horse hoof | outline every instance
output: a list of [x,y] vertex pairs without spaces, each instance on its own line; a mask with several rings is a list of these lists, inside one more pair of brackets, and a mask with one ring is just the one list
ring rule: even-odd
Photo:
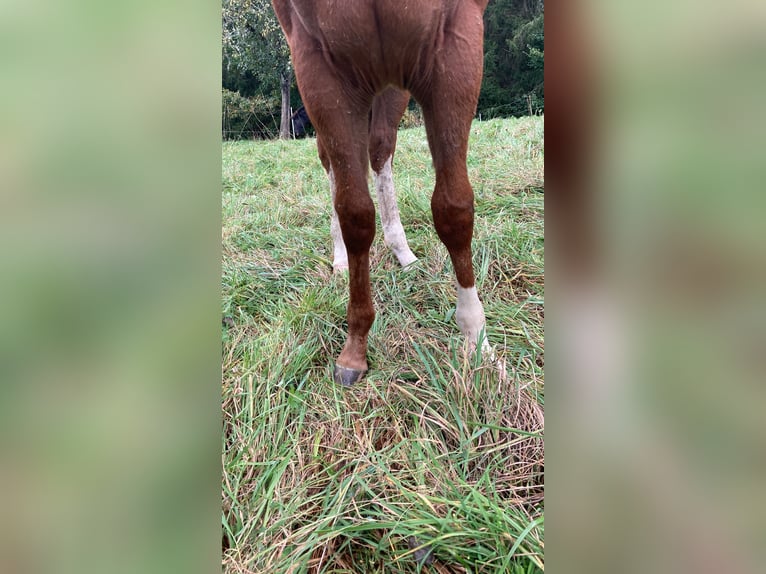
[[364,376],[365,372],[364,370],[358,370],[346,368],[338,365],[335,365],[333,378],[336,383],[346,387],[350,387],[357,382]]

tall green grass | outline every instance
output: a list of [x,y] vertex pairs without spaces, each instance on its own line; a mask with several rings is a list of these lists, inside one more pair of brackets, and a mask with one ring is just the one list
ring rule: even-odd
[[351,390],[332,384],[331,365],[344,343],[347,275],[332,273],[329,188],[312,140],[223,143],[223,152],[223,454],[223,491],[224,570],[230,572],[296,573],[535,572],[544,569],[543,432],[543,119],[528,118],[476,122],[472,129],[468,164],[476,198],[474,259],[480,296],[485,304],[489,338],[508,367],[505,380],[493,366],[467,354],[454,321],[455,287],[448,255],[433,230],[429,206],[434,177],[423,128],[400,130],[395,165],[395,179],[402,221],[418,263],[404,272],[383,243],[380,227],[371,252],[371,277],[377,316],[369,337],[369,374]]

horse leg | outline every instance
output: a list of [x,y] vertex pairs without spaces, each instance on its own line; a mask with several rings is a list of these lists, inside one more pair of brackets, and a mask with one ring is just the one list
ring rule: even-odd
[[389,88],[376,96],[373,102],[370,123],[369,153],[385,242],[395,255],[402,266],[406,267],[417,260],[409,246],[401,222],[395,194],[392,170],[393,155],[395,151],[398,126],[410,98],[409,93],[395,88]]
[[473,270],[471,244],[473,229],[473,192],[468,179],[464,156],[456,155],[448,158],[436,168],[436,183],[431,202],[431,206],[435,227],[442,242],[447,248],[451,258],[457,281],[457,298],[456,321],[472,349],[479,345],[483,351],[489,350],[489,345],[484,335],[485,321],[483,306],[478,297]]
[[317,135],[317,141],[318,153],[323,166],[327,174],[330,187],[332,202],[331,207],[332,211],[330,228],[333,245],[333,271],[338,272],[348,269],[348,257],[346,247],[343,239],[337,212],[334,205],[336,194],[336,186],[334,174],[331,167],[329,157],[323,144],[321,138]]
[[364,137],[357,142],[355,154],[343,149],[336,149],[331,152],[331,163],[336,185],[334,204],[348,257],[349,273],[349,300],[347,308],[348,333],[346,342],[334,368],[334,381],[347,387],[361,379],[368,367],[366,357],[368,333],[374,319],[369,272],[369,251],[375,232],[375,210],[367,185],[367,161],[365,117],[361,116],[353,129],[361,129]]
[[335,364],[334,381],[347,386],[357,382],[368,369],[366,357],[368,333],[374,319],[369,272],[369,250],[375,234],[375,209],[367,185],[368,155],[368,124],[372,95],[354,92],[345,87],[318,52],[306,50],[300,58],[296,58],[296,77],[307,110],[321,142],[321,153],[326,155],[335,191],[333,203],[348,257],[349,279],[349,300],[347,308],[348,332],[346,342]]
[[[439,61],[435,65],[430,88],[421,94],[414,92],[423,108],[427,134],[436,173],[436,180],[431,202],[432,213],[437,234],[448,250],[457,279],[457,298],[456,321],[472,349],[479,345],[483,351],[492,352],[484,333],[485,317],[483,307],[477,292],[473,270],[471,244],[473,231],[474,197],[467,173],[467,146],[471,123],[477,104],[482,72],[482,42],[467,48],[460,40],[460,34],[445,37]],[[474,25],[470,19],[463,19],[464,25]],[[471,33],[467,37],[477,37]]]

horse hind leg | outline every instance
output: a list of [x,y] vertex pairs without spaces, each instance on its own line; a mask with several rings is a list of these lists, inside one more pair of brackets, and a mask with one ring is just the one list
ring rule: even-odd
[[327,151],[319,134],[317,140],[318,155],[327,175],[331,193],[331,208],[332,210],[330,228],[333,245],[333,272],[338,272],[347,271],[349,266],[348,261],[348,256],[341,229],[337,211],[335,208],[336,190],[336,186],[335,175],[332,169]]
[[336,189],[335,177],[332,169],[329,169],[328,176],[330,184],[332,201],[331,234],[333,242],[333,272],[340,272],[348,270],[349,266],[347,250],[343,238],[339,219],[337,211],[335,207]]
[[398,125],[410,98],[409,92],[390,88],[376,96],[373,102],[370,122],[369,153],[385,242],[403,267],[407,267],[417,260],[410,248],[401,222],[394,187],[392,166],[396,143]]

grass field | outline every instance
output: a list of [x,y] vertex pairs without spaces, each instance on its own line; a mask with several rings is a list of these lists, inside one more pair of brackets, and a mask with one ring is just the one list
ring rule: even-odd
[[543,189],[543,117],[474,122],[469,153],[469,173],[476,196],[474,259],[479,293],[485,305],[489,338],[507,365],[507,381],[491,366],[466,355],[454,318],[455,286],[448,254],[433,230],[429,206],[434,177],[423,127],[400,131],[394,170],[402,221],[418,263],[404,272],[384,245],[379,225],[371,253],[373,294],[377,316],[369,337],[369,372],[357,386],[345,390],[331,383],[331,365],[344,341],[348,275],[332,273],[329,188],[312,140],[223,143],[223,487],[224,571],[270,573],[524,573],[544,570],[543,431],[544,298]]

